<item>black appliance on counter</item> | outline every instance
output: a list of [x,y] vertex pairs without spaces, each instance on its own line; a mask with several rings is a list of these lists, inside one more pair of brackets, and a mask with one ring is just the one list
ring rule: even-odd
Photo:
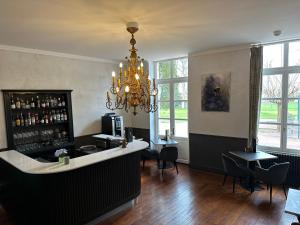
[[124,128],[123,123],[123,117],[115,114],[116,113],[107,113],[103,116],[102,117],[102,134],[112,135],[115,136],[119,136],[123,137]]

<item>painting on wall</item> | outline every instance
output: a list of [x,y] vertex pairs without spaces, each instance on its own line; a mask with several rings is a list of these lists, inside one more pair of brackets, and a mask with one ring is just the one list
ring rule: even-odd
[[231,74],[229,73],[213,73],[211,74],[206,74],[202,76],[202,111],[212,111],[225,112],[229,112],[230,108],[230,92]]

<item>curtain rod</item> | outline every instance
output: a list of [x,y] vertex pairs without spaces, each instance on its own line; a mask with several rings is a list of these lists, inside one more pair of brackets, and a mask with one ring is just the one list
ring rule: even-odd
[[300,37],[297,37],[293,38],[285,39],[275,40],[277,41],[264,42],[252,44],[250,45],[254,47],[256,46],[256,47],[260,46],[273,44],[286,42],[295,41],[299,41],[300,39]]

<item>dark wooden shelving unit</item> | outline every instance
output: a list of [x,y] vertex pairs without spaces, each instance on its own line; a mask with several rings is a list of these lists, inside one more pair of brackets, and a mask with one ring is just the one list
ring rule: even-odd
[[[3,94],[5,114],[6,124],[7,141],[8,149],[13,149],[23,153],[29,155],[53,151],[57,149],[70,147],[74,145],[74,135],[73,126],[72,107],[71,94],[72,90],[2,90]],[[54,112],[61,111],[65,112],[67,116],[67,120],[57,122],[55,121],[41,124],[41,123],[33,125],[16,126],[15,122],[18,115],[22,114],[27,117],[28,113],[41,115],[45,114],[50,115],[50,112]],[[32,97],[36,101],[38,95],[40,101],[47,99],[57,99],[59,98],[64,100],[65,104],[64,106],[51,106],[40,108],[39,109],[35,103],[35,107],[29,108],[11,108],[11,100],[16,101],[17,98],[26,102],[26,100],[31,101]]]

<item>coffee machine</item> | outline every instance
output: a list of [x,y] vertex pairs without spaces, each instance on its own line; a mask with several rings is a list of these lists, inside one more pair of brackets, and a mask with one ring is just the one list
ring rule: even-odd
[[112,135],[113,136],[118,136],[122,137],[124,136],[123,131],[124,133],[123,117],[115,114],[116,113],[107,113],[103,116],[102,117],[102,134]]

